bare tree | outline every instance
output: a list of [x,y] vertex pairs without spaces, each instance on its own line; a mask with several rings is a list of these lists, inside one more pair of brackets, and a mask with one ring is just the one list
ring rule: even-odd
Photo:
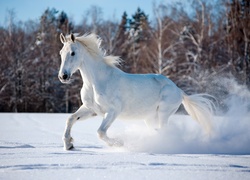
[[175,46],[179,43],[176,39],[178,34],[174,32],[174,22],[172,18],[170,17],[170,13],[171,9],[166,5],[160,3],[157,7],[155,3],[153,5],[153,10],[155,18],[156,26],[151,32],[152,36],[152,40],[151,41],[152,47],[148,48],[149,55],[148,59],[149,58],[153,59],[151,61],[153,68],[153,72],[155,73],[169,75],[170,73],[170,69],[172,69],[175,64],[174,65],[173,58],[173,51]]
[[229,46],[229,50],[232,58],[231,57],[232,64],[234,64],[236,75],[242,84],[249,84],[250,82],[250,27],[250,2],[247,0],[231,0],[227,5],[228,10],[227,15],[227,23],[226,27],[227,33],[228,34],[227,41]]
[[[198,91],[199,92],[204,92],[206,87],[207,83],[211,77],[217,74],[217,68],[215,68],[217,65],[216,58],[217,60],[216,53],[217,43],[220,43],[223,39],[223,34],[219,39],[215,32],[213,27],[218,26],[212,19],[211,14],[212,16],[211,10],[215,5],[212,6],[204,1],[199,0],[195,0],[194,3],[195,16],[193,20],[189,20],[188,24],[184,26],[180,34],[180,44],[179,49],[184,53],[179,55],[178,61],[182,60],[178,64],[178,76],[182,77],[178,83],[188,87],[198,87],[191,89],[187,89],[188,92]],[[185,84],[189,84],[188,86]]]
[[89,19],[90,19],[90,22],[91,32],[98,34],[99,33],[98,28],[101,24],[103,20],[103,15],[102,8],[98,6],[94,5],[92,6],[88,9],[86,13],[86,17],[90,17],[88,18],[84,18],[85,21]]

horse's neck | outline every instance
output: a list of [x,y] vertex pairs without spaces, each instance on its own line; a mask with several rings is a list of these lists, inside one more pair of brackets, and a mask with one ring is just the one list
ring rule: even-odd
[[84,84],[90,86],[96,85],[102,83],[103,81],[107,81],[108,78],[110,74],[116,68],[111,67],[105,63],[104,62],[90,59],[88,63],[82,63],[81,67],[79,68],[82,78]]

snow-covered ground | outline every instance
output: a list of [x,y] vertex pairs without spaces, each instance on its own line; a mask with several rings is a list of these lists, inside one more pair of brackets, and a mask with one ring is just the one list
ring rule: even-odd
[[214,122],[214,135],[209,138],[205,137],[200,128],[189,116],[179,115],[175,115],[170,118],[169,125],[166,131],[162,132],[155,132],[149,129],[140,121],[136,122],[130,121],[126,122],[120,121],[115,121],[108,132],[109,136],[119,138],[124,141],[124,147],[120,148],[115,148],[107,147],[102,141],[98,139],[96,131],[101,123],[101,118],[93,118],[83,122],[79,122],[72,128],[72,134],[74,141],[75,151],[64,151],[61,137],[63,133],[65,122],[69,114],[28,114],[0,113],[0,180],[17,179],[115,179],[144,179],[226,179],[250,179],[250,116],[245,114],[241,117],[242,113],[228,118],[218,116]]

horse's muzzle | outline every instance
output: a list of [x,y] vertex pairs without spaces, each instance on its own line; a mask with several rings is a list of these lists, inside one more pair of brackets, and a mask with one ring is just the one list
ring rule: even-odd
[[66,73],[65,73],[61,75],[58,75],[59,80],[63,83],[69,83],[70,79],[70,75]]

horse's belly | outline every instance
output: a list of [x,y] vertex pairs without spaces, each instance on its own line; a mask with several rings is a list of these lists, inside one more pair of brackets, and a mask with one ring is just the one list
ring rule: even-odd
[[155,106],[151,106],[153,107],[149,107],[144,109],[139,109],[138,107],[134,107],[138,109],[130,109],[129,111],[125,111],[121,113],[118,117],[118,119],[125,120],[140,120],[140,119],[144,120],[150,118],[156,114],[157,107]]
[[153,98],[155,99],[147,100],[143,99],[145,100],[140,99],[139,101],[133,100],[129,101],[132,103],[128,103],[125,108],[124,106],[122,110],[118,118],[121,119],[142,119],[146,119],[152,116],[152,114],[155,114],[159,105],[159,101],[158,98]]

